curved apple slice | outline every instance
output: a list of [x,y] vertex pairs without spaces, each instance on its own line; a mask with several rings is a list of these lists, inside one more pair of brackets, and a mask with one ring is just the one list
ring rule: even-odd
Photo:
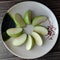
[[46,27],[42,26],[35,26],[34,29],[34,31],[42,35],[47,35],[48,33],[48,31]]
[[29,11],[26,11],[24,16],[24,20],[26,24],[31,24],[31,13],[32,15],[31,10],[27,10]]
[[32,24],[33,26],[34,24],[34,26],[46,21],[47,19],[47,17],[45,16],[37,16],[33,19]]
[[26,34],[22,34],[21,36],[15,38],[12,43],[14,46],[19,46],[25,43],[26,39],[27,39],[27,35]]
[[16,25],[16,27],[24,27],[25,25],[25,24],[22,17],[19,13],[17,13],[14,15],[12,15],[9,11],[8,13],[11,18],[12,18]]
[[29,35],[28,36],[28,37],[26,45],[26,50],[31,50],[34,45],[34,41],[32,37]]
[[41,36],[37,33],[36,32],[32,32],[32,36],[35,40],[35,41],[38,46],[42,46],[43,45],[43,41]]
[[19,13],[17,13],[15,14],[15,18],[17,26],[18,27],[25,27],[25,23],[22,17]]
[[11,29],[7,29],[6,33],[10,36],[12,37],[16,37],[20,35],[21,34],[23,29],[21,28],[9,28]]

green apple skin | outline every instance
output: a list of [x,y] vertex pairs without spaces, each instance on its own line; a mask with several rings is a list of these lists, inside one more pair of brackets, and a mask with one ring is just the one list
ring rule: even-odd
[[11,29],[7,29],[6,33],[11,37],[16,37],[22,34],[23,29],[21,28],[9,28]]
[[48,29],[46,27],[39,25],[41,26],[36,26],[34,27],[34,31],[44,36],[47,35],[48,35]]
[[26,45],[26,50],[31,50],[33,47],[35,43],[32,36],[28,35],[28,37]]
[[25,24],[22,17],[19,13],[17,13],[14,15],[12,15],[9,11],[8,13],[11,18],[12,18],[16,25],[16,27],[24,27],[25,25]]
[[20,46],[24,44],[26,42],[27,36],[26,34],[22,34],[21,36],[15,38],[12,43],[14,47],[15,46]]
[[25,12],[24,16],[24,20],[26,24],[31,24],[31,20],[32,16],[31,17],[32,13],[31,10],[29,10]]
[[15,16],[15,20],[18,20],[16,21],[17,27],[21,26],[19,27],[25,27],[25,23],[22,17],[19,13],[16,13]]
[[40,15],[42,16],[37,16],[33,19],[32,24],[32,25],[36,26],[34,25],[39,25],[40,23],[44,22],[49,18],[46,16]]
[[37,33],[36,32],[32,32],[32,34],[31,34],[33,38],[34,38],[36,43],[38,46],[42,46],[43,44],[43,40],[41,36]]

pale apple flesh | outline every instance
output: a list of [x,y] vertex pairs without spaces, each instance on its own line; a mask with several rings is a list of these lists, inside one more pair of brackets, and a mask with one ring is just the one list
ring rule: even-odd
[[45,16],[37,16],[33,19],[32,24],[33,26],[34,24],[34,26],[46,21],[47,19],[47,17]]
[[12,15],[9,11],[8,13],[11,18],[12,18],[16,25],[16,27],[24,27],[25,25],[25,24],[22,17],[19,13],[17,13],[14,15]]
[[19,13],[16,13],[15,16],[16,24],[20,26],[17,26],[17,27],[21,26],[19,27],[25,27],[25,23],[22,17]]
[[26,34],[22,34],[21,36],[15,38],[12,43],[14,47],[15,46],[19,46],[25,43],[27,38],[27,35]]
[[26,11],[24,16],[24,20],[26,24],[31,24],[31,10],[27,10],[29,11]]
[[36,43],[38,46],[42,46],[43,44],[43,40],[41,36],[37,33],[36,32],[32,32],[32,34],[31,34],[33,38],[34,38]]
[[31,50],[34,45],[34,41],[32,37],[33,36],[28,35],[28,37],[26,45],[26,50]]
[[11,28],[7,29],[6,33],[10,36],[12,37],[16,37],[20,35],[21,34],[23,29],[21,28]]
[[48,35],[48,29],[46,27],[42,26],[35,26],[34,29],[34,31],[42,35]]

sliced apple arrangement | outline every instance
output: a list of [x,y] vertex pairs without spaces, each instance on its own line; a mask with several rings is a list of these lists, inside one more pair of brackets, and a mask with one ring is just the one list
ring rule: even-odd
[[[48,35],[48,29],[45,27],[39,24],[44,22],[48,19],[47,16],[39,15],[41,16],[36,16],[36,17],[32,19],[32,14],[31,10],[27,10],[29,11],[26,11],[24,15],[24,20],[22,17],[19,13],[16,13],[13,17],[10,13],[9,11],[8,13],[11,18],[12,18],[16,25],[16,27],[14,28],[10,28],[6,30],[6,32],[10,37],[10,38],[14,37],[12,44],[14,46],[19,46],[24,44],[25,42],[26,44],[26,50],[31,50],[34,46],[36,42],[36,45],[41,46],[43,45],[43,40],[42,36]],[[25,27],[29,25],[32,25],[33,27],[33,31],[29,34],[28,34],[25,32],[24,31]],[[28,30],[29,32],[29,27]],[[8,40],[9,40],[9,39],[8,38]]]

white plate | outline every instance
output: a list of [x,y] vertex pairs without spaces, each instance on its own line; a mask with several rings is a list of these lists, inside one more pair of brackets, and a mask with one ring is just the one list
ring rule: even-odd
[[[44,15],[48,16],[49,19],[50,20],[44,23],[42,24],[46,26],[47,26],[51,24],[51,26],[52,24],[54,28],[53,29],[53,30],[55,34],[54,36],[53,34],[52,40],[51,38],[50,40],[51,36],[48,38],[49,37],[45,37],[43,46],[39,47],[35,45],[33,49],[29,51],[28,52],[25,48],[25,45],[17,47],[14,47],[11,43],[12,40],[7,40],[9,41],[4,42],[4,44],[9,51],[13,54],[19,57],[26,59],[32,59],[40,57],[46,54],[52,49],[55,44],[57,40],[58,34],[58,25],[57,20],[55,16],[51,10],[49,8],[42,4],[37,2],[31,1],[25,1],[27,2],[22,2],[15,5],[8,10],[8,12],[10,12],[13,16],[15,13],[19,13],[23,16],[26,10],[30,10],[29,9],[33,11],[33,16],[40,15]],[[50,21],[51,23],[48,22]],[[54,29],[55,27],[55,31]]]

